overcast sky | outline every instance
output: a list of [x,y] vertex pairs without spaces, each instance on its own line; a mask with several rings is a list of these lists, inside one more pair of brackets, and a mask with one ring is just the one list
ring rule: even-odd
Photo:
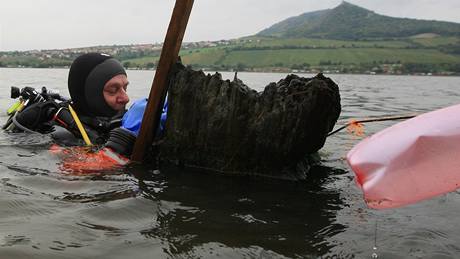
[[[175,1],[170,0],[18,0],[0,0],[0,51],[18,50],[68,48],[101,45],[150,43],[163,41]],[[192,41],[230,39],[254,34],[267,27],[286,18],[317,10],[333,8],[341,3],[340,0],[196,0],[195,1],[184,41]],[[460,23],[460,0],[349,0],[349,2],[385,15],[423,19],[450,21]]]

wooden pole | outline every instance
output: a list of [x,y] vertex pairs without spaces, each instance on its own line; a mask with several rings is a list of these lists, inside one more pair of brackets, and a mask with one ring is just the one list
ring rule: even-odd
[[143,162],[145,152],[152,143],[158,127],[168,86],[168,76],[173,66],[178,59],[179,50],[180,50],[185,31],[192,8],[194,0],[176,0],[174,8],[167,32],[158,64],[151,88],[147,105],[143,118],[141,128],[138,136],[136,140],[131,158],[132,161]]

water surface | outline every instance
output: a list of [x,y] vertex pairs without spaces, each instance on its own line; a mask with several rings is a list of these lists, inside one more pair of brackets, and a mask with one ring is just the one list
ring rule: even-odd
[[[48,152],[51,141],[47,136],[0,133],[0,258],[218,258],[370,258],[374,252],[381,258],[457,258],[460,253],[460,228],[458,221],[460,206],[460,192],[455,192],[403,208],[380,211],[368,209],[362,199],[362,193],[355,185],[353,176],[344,159],[346,152],[361,139],[343,131],[329,138],[320,153],[322,163],[314,167],[305,182],[288,182],[259,178],[233,177],[172,169],[156,171],[138,166],[132,166],[113,172],[89,175],[71,175],[60,170],[60,160]],[[458,103],[460,99],[460,77],[375,76],[353,75],[328,75],[339,85],[342,99],[342,120],[372,116],[395,115],[428,111]],[[0,70],[0,110],[5,111],[12,102],[9,96],[9,86],[47,86],[67,95],[66,84],[68,69],[5,69]],[[129,92],[133,100],[147,95],[153,76],[153,71],[127,71],[130,81]],[[251,87],[260,91],[267,83],[284,78],[286,74],[238,73],[238,77]],[[396,122],[366,124],[366,134],[371,134]],[[152,176],[147,180],[138,180],[134,175],[147,171]],[[223,73],[224,78],[233,79],[233,73]],[[3,113],[0,117],[2,124],[7,118]]]

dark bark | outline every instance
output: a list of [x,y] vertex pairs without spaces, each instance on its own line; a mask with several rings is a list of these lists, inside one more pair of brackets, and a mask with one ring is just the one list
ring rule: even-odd
[[220,74],[206,75],[201,71],[194,71],[179,64],[170,82],[168,116],[165,135],[160,147],[160,160],[164,163],[173,163],[195,168],[201,168],[218,172],[239,174],[260,175],[281,178],[304,178],[308,167],[307,156],[316,152],[324,146],[327,133],[333,129],[341,111],[339,89],[333,81],[320,74],[312,78],[306,78],[290,75],[276,83],[270,83],[263,92],[259,93],[249,88],[239,78],[232,81],[222,79]]

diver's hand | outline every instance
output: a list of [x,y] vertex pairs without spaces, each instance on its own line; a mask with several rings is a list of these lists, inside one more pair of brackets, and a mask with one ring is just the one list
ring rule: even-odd
[[130,157],[137,137],[136,137],[135,133],[125,128],[121,127],[113,129],[110,133],[109,138],[105,146],[111,149],[121,155],[125,157]]

